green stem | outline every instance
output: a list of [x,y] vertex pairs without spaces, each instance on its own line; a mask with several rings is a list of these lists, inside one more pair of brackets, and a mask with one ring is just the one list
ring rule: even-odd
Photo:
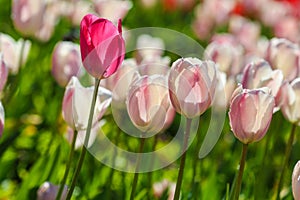
[[130,198],[130,200],[133,200],[135,195],[136,188],[138,180],[139,173],[136,171],[139,169],[140,161],[141,158],[140,153],[143,152],[145,142],[145,138],[141,138],[140,146],[138,154],[136,168],[133,181],[131,193]]
[[92,126],[94,112],[96,100],[97,99],[98,89],[100,82],[101,79],[97,79],[96,77],[95,82],[95,89],[94,87],[93,97],[90,110],[88,122],[84,143],[83,149],[82,149],[79,160],[77,166],[76,170],[75,170],[71,184],[70,189],[67,195],[67,200],[71,199],[72,194],[74,190],[76,182],[80,172],[85,156],[87,149],[86,145],[87,146],[89,139]]
[[186,129],[184,137],[183,150],[182,150],[183,152],[180,163],[180,166],[177,179],[176,187],[174,196],[174,200],[178,200],[180,196],[180,191],[182,183],[184,170],[186,157],[186,153],[188,145],[189,135],[190,137],[190,131],[192,119],[187,118],[186,125]]
[[76,141],[78,133],[78,131],[76,130],[74,130],[74,135],[73,135],[71,147],[69,156],[66,166],[65,172],[59,189],[58,193],[56,197],[56,200],[60,200],[61,198],[62,193],[68,176],[71,165],[73,158],[75,146]]
[[248,144],[243,144],[242,153],[240,161],[238,175],[235,188],[234,196],[234,200],[238,200],[239,198],[239,196],[241,188],[242,180],[245,164],[247,152],[248,146]]
[[[154,165],[153,161],[152,163],[153,159],[153,154],[150,160],[152,162],[149,164],[150,168],[148,169],[150,169],[148,173],[148,186],[149,190],[152,188],[152,180],[153,174],[152,169]],[[156,152],[155,151],[157,145],[158,139],[158,135],[155,135],[152,147],[152,152]],[[151,193],[149,192],[148,193],[148,199],[152,199],[151,197]]]
[[288,143],[286,147],[284,160],[283,164],[281,168],[281,172],[279,182],[277,187],[276,198],[278,200],[280,199],[280,191],[283,184],[283,180],[286,166],[287,166],[290,156],[294,139],[295,134],[296,124],[293,124],[290,135],[288,141]]

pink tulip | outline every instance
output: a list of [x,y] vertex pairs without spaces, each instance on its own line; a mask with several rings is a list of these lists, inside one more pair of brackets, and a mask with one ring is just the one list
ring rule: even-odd
[[72,25],[77,26],[79,26],[83,17],[87,14],[85,13],[89,13],[93,12],[92,5],[93,7],[92,2],[84,0],[71,0],[67,1],[60,1],[61,5],[60,6],[61,15],[65,16],[71,21]]
[[144,76],[140,78],[133,82],[129,90],[127,98],[127,110],[130,118],[133,123],[138,129],[144,133],[158,133],[162,131],[165,125],[167,117],[167,113],[171,105],[168,93],[167,85],[167,81],[164,76],[156,75],[150,76]]
[[269,62],[273,69],[278,69],[282,70],[285,79],[289,80],[287,81],[292,81],[293,79],[299,75],[300,67],[300,50],[299,46],[286,39],[282,38],[274,38],[272,39],[271,39],[267,50],[266,59]]
[[125,49],[125,43],[122,37],[121,22],[120,20],[117,27],[110,21],[96,16],[91,14],[88,14],[82,19],[80,27],[80,46],[81,54],[83,65],[89,74],[96,78],[106,78],[113,74],[118,68],[121,64],[124,59]]
[[249,63],[244,69],[242,81],[243,88],[250,89],[260,88],[263,87],[267,87],[271,89],[271,93],[275,98],[283,82],[283,75],[281,71],[282,70],[272,70],[272,69],[268,62],[262,59]]
[[300,125],[300,78],[297,78],[290,83],[285,82],[282,86],[280,90],[281,110],[285,118],[291,122]]
[[[85,105],[90,105],[92,99],[94,87],[90,87],[86,88],[81,85],[79,81],[76,77],[72,77],[68,85],[67,85],[63,99],[62,110],[63,118],[72,129],[81,130],[86,130],[87,126],[89,114],[89,109],[87,109]],[[93,125],[99,121],[110,104],[111,100],[111,92],[99,86],[98,92],[98,96],[96,102],[94,114]]]
[[[17,42],[10,36],[6,34],[0,33],[0,51],[3,55],[3,58],[9,70],[12,74],[16,74],[19,70],[21,64],[22,65],[26,62],[29,52],[31,46],[31,42],[27,40],[25,42],[23,39],[19,39]],[[22,60],[20,63],[21,55],[22,53]],[[23,49],[22,45],[24,45]]]
[[269,127],[272,118],[275,101],[273,96],[269,94],[268,88],[264,88],[256,89],[252,90],[244,89],[240,85],[235,91],[232,97],[230,106],[229,115],[231,129],[236,138],[240,140],[242,143],[247,144],[258,141],[262,139],[266,133]]
[[299,19],[296,18],[291,16],[288,16],[284,17],[277,22],[274,27],[274,35],[279,38],[286,38],[291,41],[296,43],[300,41],[299,36],[300,38],[300,28]]
[[[37,200],[55,200],[59,189],[59,186],[53,184],[49,182],[44,182],[40,187],[37,192]],[[68,190],[66,185],[63,190],[62,197],[61,195],[61,200],[62,200],[66,199],[67,195],[67,192]]]
[[43,21],[43,17],[46,7],[46,1],[42,0],[13,0],[12,3],[12,18],[15,28],[26,36],[31,36],[35,34],[42,27]]
[[0,137],[1,137],[4,130],[5,117],[4,108],[1,102],[0,103]]
[[163,194],[167,189],[169,185],[169,181],[165,179],[159,182],[155,182],[152,186],[153,192],[154,197],[157,198],[161,198]]
[[1,92],[4,88],[7,81],[8,73],[8,69],[6,63],[4,62],[2,54],[0,52],[0,90]]
[[56,44],[53,51],[52,58],[52,74],[53,76],[60,86],[65,87],[68,83],[72,76],[76,76],[79,75],[79,72],[81,64],[79,45],[76,44],[71,42],[65,41],[61,41]]
[[176,111],[181,114],[189,118],[199,116],[203,113],[210,107],[215,95],[215,90],[217,83],[217,73],[215,63],[211,61],[202,61],[196,58],[183,58],[179,59],[172,64],[171,70],[169,76],[169,82],[168,80],[170,98],[173,105]]
[[294,167],[293,173],[292,176],[292,189],[293,195],[295,200],[300,200],[300,161],[298,161]]

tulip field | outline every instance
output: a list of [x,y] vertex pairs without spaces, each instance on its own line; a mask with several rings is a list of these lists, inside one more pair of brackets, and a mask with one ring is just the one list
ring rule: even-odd
[[186,200],[300,200],[300,0],[43,0],[0,0],[0,200]]

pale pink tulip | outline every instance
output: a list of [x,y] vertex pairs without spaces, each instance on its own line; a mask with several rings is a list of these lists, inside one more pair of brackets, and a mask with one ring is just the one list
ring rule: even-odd
[[128,114],[130,118],[133,123],[138,129],[144,133],[148,133],[152,134],[161,132],[165,126],[165,122],[167,118],[167,113],[171,105],[169,97],[166,78],[164,76],[156,75],[150,76],[144,76],[140,78],[133,82],[129,90],[126,103],[127,103],[127,108]]
[[285,79],[289,80],[287,81],[292,81],[295,77],[299,76],[300,66],[300,49],[298,45],[286,39],[282,38],[275,38],[271,39],[268,47],[266,55],[266,59],[270,64],[273,69],[278,69],[282,70]]
[[261,140],[265,135],[269,127],[272,118],[275,101],[273,96],[269,94],[269,89],[267,88],[253,89],[255,90],[244,89],[240,86],[234,91],[230,105],[229,116],[231,129],[236,138],[240,140],[242,143],[247,144]]
[[294,167],[293,173],[292,176],[292,189],[293,195],[295,200],[300,200],[300,161],[298,161]]
[[42,26],[43,22],[43,16],[46,9],[46,1],[42,0],[13,0],[12,3],[12,18],[15,28],[20,32],[26,36],[32,36],[38,31],[39,31]]
[[80,54],[79,45],[71,42],[65,41],[61,41],[56,44],[53,51],[52,56],[52,74],[55,79],[60,86],[65,87],[68,83],[72,76],[79,76],[79,72],[81,65],[81,59]]
[[4,88],[6,84],[8,76],[8,69],[6,64],[1,53],[0,54],[0,90],[1,92]]
[[287,83],[283,84],[280,90],[281,106],[281,110],[285,118],[292,123],[297,123],[295,124],[300,125],[300,78],[297,78],[290,83],[290,84],[286,82]]
[[196,58],[182,58],[175,61],[172,65],[169,75],[169,79],[168,81],[170,98],[173,105],[176,111],[181,114],[189,118],[193,118],[199,116],[207,110],[211,105],[214,98],[216,85],[217,85],[217,72],[215,63],[211,61],[202,61]]
[[[0,33],[0,51],[3,55],[3,58],[9,70],[12,74],[14,74],[18,73],[20,66],[22,66],[26,62],[29,52],[31,46],[31,42],[27,40],[25,42],[23,39],[19,39],[17,42],[10,36],[6,34]],[[22,56],[22,60],[20,62],[20,60]]]
[[[80,83],[77,77],[72,77],[68,85],[67,85],[63,99],[62,110],[63,118],[72,129],[80,131],[80,130],[84,130],[87,128],[89,113],[89,109],[86,108],[86,105],[90,105],[92,100],[94,87],[83,87]],[[98,96],[97,98],[94,112],[93,125],[99,121],[110,104],[111,100],[111,92],[104,88],[99,87],[98,92]]]
[[1,102],[0,103],[0,139],[2,135],[4,130],[5,117],[5,113],[4,108]]
[[61,14],[67,17],[71,22],[74,26],[79,26],[82,19],[87,13],[93,13],[93,9],[92,8],[93,4],[89,1],[83,0],[69,0],[69,2],[64,2],[66,3],[62,5],[60,11],[61,9]]
[[[53,184],[49,182],[44,182],[40,187],[37,192],[37,200],[55,200],[56,198],[56,196],[59,190],[59,186]],[[62,195],[60,199],[62,200],[66,199],[68,190],[67,186],[65,186],[63,190]]]
[[285,38],[291,41],[296,43],[300,42],[300,26],[299,19],[296,18],[291,16],[286,16],[278,21],[275,25],[274,28],[274,35],[279,38]]
[[169,184],[169,181],[165,179],[163,179],[163,180],[159,182],[155,182],[152,187],[153,191],[153,194],[155,198],[161,198],[163,194],[167,189]]

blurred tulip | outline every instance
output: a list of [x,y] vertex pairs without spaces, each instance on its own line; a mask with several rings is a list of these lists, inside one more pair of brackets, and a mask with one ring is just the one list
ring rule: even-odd
[[210,107],[215,95],[215,90],[217,83],[217,73],[215,63],[211,61],[202,61],[196,58],[183,58],[175,61],[172,65],[169,76],[169,82],[168,80],[170,98],[173,105],[176,111],[181,114],[189,118],[199,116],[203,113]]
[[[52,183],[48,182],[44,182],[40,187],[37,192],[37,200],[55,200],[59,189],[59,186],[53,185]],[[67,193],[67,186],[65,186],[63,190],[63,191],[62,195],[60,199],[62,200],[66,199]]]
[[274,35],[279,38],[285,38],[291,41],[296,43],[300,42],[300,26],[299,19],[296,18],[291,16],[286,16],[279,20],[275,25],[273,29],[274,29]]
[[103,18],[105,18],[112,21],[112,22],[116,22],[120,19],[124,19],[128,12],[131,8],[132,6],[132,2],[128,0],[94,0],[94,5],[96,13]]
[[290,83],[290,84],[286,82],[287,83],[283,84],[280,90],[281,102],[281,110],[285,118],[292,123],[297,123],[295,124],[300,125],[300,78],[296,78],[295,80]]
[[141,75],[155,75],[153,74],[163,75],[167,76],[168,73],[170,68],[170,61],[171,61],[170,57],[166,57],[168,56],[164,57],[154,57],[151,59],[146,59],[142,61],[139,65],[138,70],[139,71]]
[[121,34],[122,33],[120,20],[117,27],[110,21],[96,16],[91,14],[88,14],[82,19],[80,27],[80,46],[81,54],[83,65],[89,74],[96,78],[106,78],[113,74],[118,68],[121,64],[124,59],[125,51],[125,44]]
[[240,140],[242,143],[247,144],[261,140],[265,135],[269,127],[272,118],[275,101],[273,96],[269,94],[268,88],[261,88],[252,90],[244,89],[240,85],[233,94],[230,105],[229,116],[231,129],[236,138]]
[[129,90],[127,98],[127,110],[130,118],[133,123],[138,129],[144,133],[157,133],[161,132],[165,125],[167,117],[167,113],[171,104],[168,93],[167,82],[166,78],[164,76],[156,75],[150,76],[144,76],[140,78],[133,82]]
[[164,10],[170,11],[174,11],[178,10],[183,11],[187,11],[191,10],[196,2],[194,1],[196,0],[164,0],[162,1],[163,7],[166,9]]
[[295,200],[300,200],[300,161],[298,161],[294,167],[293,173],[292,176],[292,189],[293,195]]
[[[79,81],[76,77],[72,77],[68,85],[67,85],[63,99],[62,110],[63,118],[71,128],[78,130],[76,131],[85,130],[87,127],[89,114],[89,110],[83,105],[90,105],[92,99],[94,87],[90,87],[86,88],[81,85]],[[100,120],[107,108],[110,104],[111,100],[111,92],[105,89],[106,88],[99,87],[98,92],[98,98],[97,98],[94,112],[93,125]]]
[[[3,58],[9,70],[12,74],[16,74],[19,70],[21,64],[22,65],[26,62],[29,52],[31,46],[31,42],[27,40],[20,39],[16,42],[11,36],[1,33],[0,34],[0,51],[3,55]],[[21,61],[19,60],[22,59]]]
[[8,75],[8,69],[5,62],[4,62],[2,54],[0,52],[0,90],[1,92],[4,88],[6,84]]
[[154,183],[152,187],[153,191],[153,194],[155,198],[161,198],[163,194],[167,189],[169,184],[169,181],[165,179],[159,182]]
[[31,36],[38,32],[42,26],[43,22],[43,16],[46,9],[46,1],[42,0],[13,0],[12,3],[12,18],[15,28],[25,36]]
[[266,54],[266,60],[269,62],[273,69],[278,69],[282,70],[285,79],[289,80],[287,81],[292,81],[293,79],[299,75],[300,67],[300,50],[299,46],[286,39],[282,38],[273,38],[272,40],[271,38]]
[[53,51],[52,56],[52,74],[55,79],[60,86],[65,87],[68,83],[72,76],[78,76],[81,64],[79,45],[76,44],[71,42],[65,41],[61,41],[56,44]]
[[212,41],[207,46],[204,53],[205,58],[214,61],[217,65],[219,70],[226,73],[228,75],[226,76],[236,75],[241,72],[243,59],[244,49],[238,42],[234,37],[233,35],[227,34],[221,34],[213,36]]
[[281,71],[282,70],[272,70],[272,69],[268,62],[262,59],[259,60],[255,61],[248,64],[244,69],[242,81],[242,84],[243,88],[248,89],[254,89],[263,87],[267,87],[271,89],[271,93],[275,98],[283,82],[283,75]]
[[0,139],[4,130],[5,116],[4,108],[1,102],[0,103]]
[[82,0],[69,0],[67,1],[62,1],[63,3],[60,7],[61,13],[64,17],[65,16],[71,21],[72,25],[77,26],[79,26],[82,19],[86,14],[87,13],[93,13],[92,4],[90,1]]

